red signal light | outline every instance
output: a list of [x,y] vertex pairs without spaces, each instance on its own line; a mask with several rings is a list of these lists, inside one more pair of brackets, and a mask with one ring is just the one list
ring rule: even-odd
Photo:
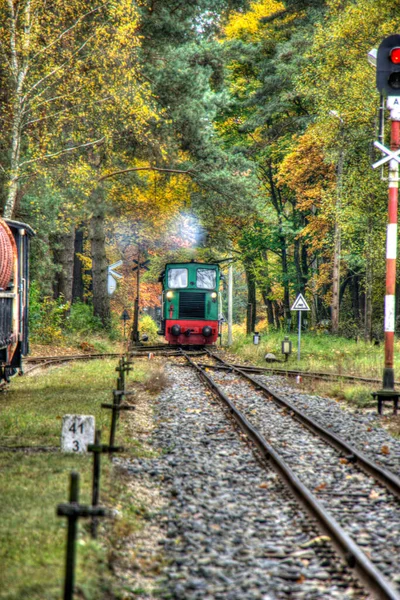
[[390,60],[395,64],[400,64],[400,47],[396,47],[392,49],[390,53]]

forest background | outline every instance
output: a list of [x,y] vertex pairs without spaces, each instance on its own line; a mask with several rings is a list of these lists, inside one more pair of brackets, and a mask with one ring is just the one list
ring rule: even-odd
[[[235,286],[234,318],[251,332],[263,322],[265,328],[286,328],[294,298],[300,292],[306,295],[311,308],[309,327],[349,336],[379,337],[382,331],[384,286],[387,185],[371,167],[377,135],[379,96],[375,87],[375,73],[365,57],[385,37],[400,30],[400,13],[395,0],[298,0],[245,2],[241,0],[141,0],[98,3],[87,0],[0,0],[0,199],[4,216],[29,223],[37,231],[32,243],[31,293],[32,327],[44,341],[55,341],[65,323],[83,329],[114,328],[124,307],[131,313],[135,296],[134,260],[149,260],[149,271],[144,274],[140,306],[149,312],[159,304],[158,276],[165,262],[191,259],[233,262]],[[111,301],[107,291],[107,266],[122,258],[124,277]]]

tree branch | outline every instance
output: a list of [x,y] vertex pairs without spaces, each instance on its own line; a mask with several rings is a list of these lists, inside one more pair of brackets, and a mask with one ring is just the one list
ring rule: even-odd
[[38,56],[49,49],[60,40],[68,33],[74,29],[81,21],[90,15],[100,10],[110,2],[105,2],[107,3],[102,4],[83,15],[77,19],[73,25],[69,28],[65,30],[56,38],[46,46],[32,56],[32,61]]
[[174,173],[188,175],[192,175],[193,171],[189,170],[183,171],[184,170],[165,168],[161,168],[150,166],[146,167],[142,167],[130,168],[121,170],[102,176],[98,181],[102,181],[108,178],[116,176],[122,174],[132,172],[148,170],[153,171],[170,173]]
[[61,155],[72,151],[77,149],[95,145],[104,142],[105,137],[100,138],[100,139],[73,147],[69,148],[50,154],[45,155],[41,157],[34,159],[27,160],[20,163],[19,167],[46,159]]
[[26,93],[23,99],[25,103],[26,98],[30,96],[35,89],[42,83],[50,77],[66,67],[71,61],[73,57],[77,55],[96,35],[98,32],[96,31],[86,39],[84,43],[71,54],[70,58],[37,81]]
[[[73,111],[80,109],[84,106],[91,106],[105,102],[112,99],[112,95],[102,99],[76,105],[60,110],[40,118],[34,119],[30,121],[25,122],[22,127],[24,128],[32,124],[46,120],[50,119],[58,115],[70,112],[71,113],[70,118],[74,117]],[[54,99],[59,99],[63,97],[61,96]]]

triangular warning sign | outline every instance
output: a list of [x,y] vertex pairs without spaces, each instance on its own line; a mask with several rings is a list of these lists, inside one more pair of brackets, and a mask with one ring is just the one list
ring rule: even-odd
[[292,307],[291,308],[292,311],[309,311],[310,309],[305,299],[301,293],[297,296],[297,297]]

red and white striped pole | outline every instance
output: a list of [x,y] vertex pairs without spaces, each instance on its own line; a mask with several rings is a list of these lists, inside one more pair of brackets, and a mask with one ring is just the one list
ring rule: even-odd
[[[396,276],[397,242],[398,186],[399,164],[395,159],[391,159],[389,163],[388,192],[388,218],[386,248],[386,285],[384,326],[385,338],[385,358],[383,374],[383,389],[376,393],[378,400],[378,412],[382,413],[382,405],[385,400],[390,400],[394,402],[394,410],[397,414],[397,410],[399,393],[394,390],[394,349],[395,327],[395,298]],[[395,153],[400,147],[400,113],[398,108],[393,106],[393,98],[388,98],[388,107],[391,111],[391,137],[390,148]]]
[[[385,308],[385,363],[383,383],[384,388],[394,389],[394,342],[395,320],[395,297],[396,275],[397,243],[397,224],[398,202],[398,180],[399,164],[396,160],[392,159],[389,164],[388,193],[388,218],[387,233],[386,256],[386,285]],[[392,151],[397,151],[400,146],[400,120],[391,120],[391,142],[390,147]]]

